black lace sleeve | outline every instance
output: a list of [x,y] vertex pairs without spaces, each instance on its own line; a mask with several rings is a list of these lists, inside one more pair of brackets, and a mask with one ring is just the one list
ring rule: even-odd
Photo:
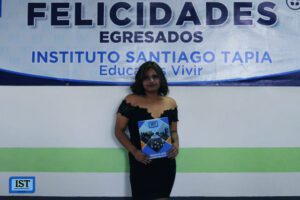
[[132,107],[128,102],[127,104],[126,100],[123,100],[118,109],[117,113],[119,113],[124,116],[128,118],[130,118],[132,115],[134,107]]
[[177,107],[171,110],[171,119],[169,119],[173,122],[175,122],[179,121],[178,118],[178,112]]

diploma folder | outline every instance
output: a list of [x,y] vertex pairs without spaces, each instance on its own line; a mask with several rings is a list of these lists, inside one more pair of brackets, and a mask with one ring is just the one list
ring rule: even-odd
[[141,149],[144,154],[148,155],[150,159],[160,158],[165,157],[167,157],[167,153],[172,147],[169,122],[168,117],[162,117],[164,118],[159,118],[141,121],[138,121],[138,125],[140,137],[141,145]]

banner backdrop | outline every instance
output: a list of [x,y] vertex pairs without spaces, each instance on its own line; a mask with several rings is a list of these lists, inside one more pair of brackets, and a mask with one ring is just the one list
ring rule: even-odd
[[21,0],[1,0],[0,5],[0,25],[1,29],[0,40],[0,85],[62,85],[66,84],[83,85],[130,85],[137,69],[143,62],[151,60],[160,64],[167,76],[170,85],[300,85],[300,35],[299,31],[300,21],[300,0],[273,0],[269,1],[253,0],[230,1],[226,0],[212,1],[195,1],[175,0],[159,1],[155,0],[143,1],[119,1],[115,0],[105,1],[93,0],[85,1],[49,0],[45,1]]

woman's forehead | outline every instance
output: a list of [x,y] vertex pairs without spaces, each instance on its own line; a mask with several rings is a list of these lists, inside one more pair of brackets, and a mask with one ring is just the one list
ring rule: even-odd
[[147,70],[145,74],[147,75],[152,74],[157,74],[155,70],[152,68],[151,68]]

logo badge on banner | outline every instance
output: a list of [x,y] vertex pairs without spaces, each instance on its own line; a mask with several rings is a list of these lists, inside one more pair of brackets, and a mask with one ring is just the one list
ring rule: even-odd
[[286,0],[288,7],[293,10],[299,10],[300,8],[300,0]]
[[25,177],[10,177],[9,182],[9,193],[34,193],[35,191],[35,177],[29,177],[23,176]]

